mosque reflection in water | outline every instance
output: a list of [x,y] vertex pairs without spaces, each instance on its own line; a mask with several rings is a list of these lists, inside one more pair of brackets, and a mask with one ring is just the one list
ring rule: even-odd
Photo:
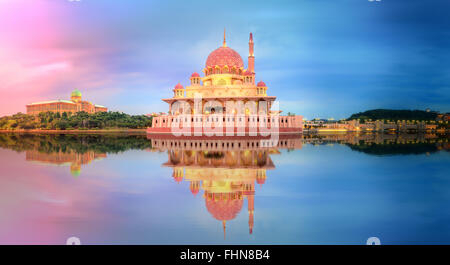
[[193,139],[151,139],[153,148],[159,151],[167,151],[168,161],[162,165],[173,169],[172,177],[176,182],[189,181],[192,194],[197,195],[201,189],[207,210],[214,218],[222,223],[225,237],[226,227],[226,222],[234,219],[242,210],[245,199],[247,202],[249,232],[251,235],[254,225],[254,214],[255,186],[264,184],[267,176],[266,171],[274,169],[275,167],[270,156],[274,154],[280,154],[279,148],[301,149],[302,143],[301,138],[283,139],[277,142],[275,146],[269,147],[262,147],[261,140],[257,139],[243,139],[237,140],[232,138],[226,139],[205,139],[201,140]]
[[249,233],[252,233],[255,222],[254,218],[256,189],[265,184],[268,170],[274,170],[276,166],[272,160],[271,155],[284,155],[282,149],[295,150],[301,149],[303,145],[331,145],[338,144],[348,146],[351,150],[371,155],[378,155],[429,154],[450,149],[448,138],[435,135],[405,135],[371,134],[354,135],[350,134],[330,135],[310,135],[282,138],[272,146],[268,146],[262,143],[261,139],[232,137],[226,138],[209,138],[199,139],[175,137],[166,138],[154,136],[135,135],[109,136],[93,135],[75,136],[61,135],[57,136],[41,135],[11,135],[2,134],[0,138],[0,147],[15,150],[20,152],[25,151],[27,161],[56,165],[69,166],[71,173],[75,176],[80,175],[82,166],[106,157],[110,153],[115,154],[130,150],[137,150],[167,153],[167,161],[161,166],[172,168],[172,176],[175,182],[189,181],[190,192],[194,195],[201,193],[207,210],[214,218],[222,223],[225,236],[227,222],[235,219],[240,212],[244,211],[246,201],[247,205]]
[[26,160],[29,161],[42,163],[55,165],[60,166],[70,166],[70,172],[75,178],[81,174],[81,166],[84,165],[90,164],[92,161],[102,159],[107,157],[107,153],[97,153],[93,151],[88,151],[84,153],[78,153],[73,151],[65,152],[61,151],[50,153],[43,153],[37,150],[26,150]]

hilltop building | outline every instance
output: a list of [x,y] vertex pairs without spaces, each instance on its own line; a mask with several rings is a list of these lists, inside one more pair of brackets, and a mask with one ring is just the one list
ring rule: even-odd
[[96,105],[88,101],[83,101],[81,92],[76,89],[71,93],[71,100],[57,100],[38,102],[33,103],[26,105],[27,110],[27,114],[33,115],[37,115],[42,112],[52,112],[61,114],[65,112],[70,113],[74,113],[82,111],[89,113],[103,112],[107,112],[108,109],[105,107],[100,105]]

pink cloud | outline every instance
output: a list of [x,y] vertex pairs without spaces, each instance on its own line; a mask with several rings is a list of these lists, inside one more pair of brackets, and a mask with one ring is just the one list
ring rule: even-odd
[[3,95],[0,99],[0,116],[20,112],[25,112],[25,105],[35,101],[62,98],[68,98],[71,90],[78,88],[85,91],[91,88],[106,85],[111,80],[105,72],[101,61],[96,55],[108,52],[97,47],[79,47],[67,45],[71,40],[71,33],[66,30],[70,22],[66,19],[69,15],[67,5],[64,1],[35,0],[31,1],[21,0],[13,1],[0,1],[0,53],[0,91]]

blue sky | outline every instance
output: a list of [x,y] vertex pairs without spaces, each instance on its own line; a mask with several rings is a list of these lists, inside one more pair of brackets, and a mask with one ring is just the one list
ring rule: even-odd
[[[45,4],[53,35],[43,44],[36,39],[23,44],[14,61],[25,60],[26,51],[31,50],[40,55],[39,60],[62,66],[43,80],[33,80],[27,86],[31,90],[24,99],[9,88],[0,86],[0,90],[8,91],[1,101],[7,108],[1,110],[1,115],[25,110],[24,105],[33,101],[67,97],[74,88],[81,90],[85,98],[114,110],[140,114],[167,110],[167,105],[159,99],[172,96],[172,87],[179,82],[187,86],[191,72],[201,72],[209,53],[221,45],[223,28],[227,28],[227,45],[240,53],[246,65],[247,61],[249,31],[254,33],[256,64],[256,79],[264,81],[269,87],[268,93],[278,97],[281,109],[303,115],[307,118],[344,118],[356,112],[377,108],[412,109],[432,109],[445,112],[450,111],[450,72],[449,59],[450,30],[449,1],[387,0],[372,2],[364,0],[238,1],[128,1],[84,0],[80,2],[36,0]],[[11,47],[16,47],[19,39],[10,38]],[[24,9],[15,9],[15,17],[19,17]],[[28,28],[16,34],[25,34],[34,28]],[[6,10],[9,6],[0,2],[0,8]]]

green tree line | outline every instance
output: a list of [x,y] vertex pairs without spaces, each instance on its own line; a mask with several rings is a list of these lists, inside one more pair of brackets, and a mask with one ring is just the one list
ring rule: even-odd
[[361,120],[393,120],[395,121],[400,120],[412,120],[427,121],[436,120],[437,112],[430,111],[416,110],[402,110],[380,109],[373,109],[375,110],[370,110],[353,114],[346,120],[360,119]]
[[63,130],[78,129],[110,129],[121,128],[140,129],[150,127],[153,118],[145,115],[131,115],[119,112],[100,112],[96,113],[78,112],[73,114],[65,112],[63,113],[43,112],[36,116],[20,113],[9,116],[0,117],[0,129],[6,130],[27,129]]

